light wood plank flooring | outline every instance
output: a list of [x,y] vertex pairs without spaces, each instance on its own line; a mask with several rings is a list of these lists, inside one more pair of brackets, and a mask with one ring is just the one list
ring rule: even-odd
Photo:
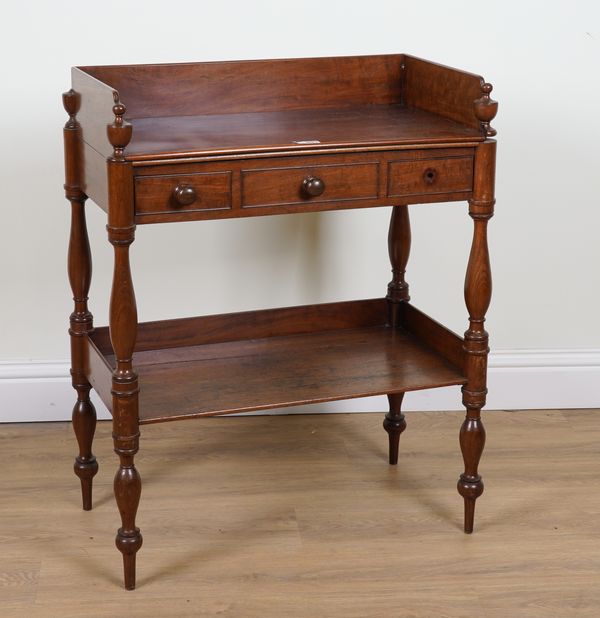
[[489,438],[481,467],[487,489],[477,505],[475,535],[462,534],[462,502],[454,487],[462,465],[456,437],[463,413],[408,413],[408,430],[402,435],[399,466],[389,467],[386,460],[387,437],[381,426],[383,414],[216,418],[143,427],[141,450],[136,460],[144,483],[138,521],[145,539],[138,557],[138,590],[129,593],[121,589],[121,558],[113,543],[118,517],[112,495],[112,479],[116,465],[108,423],[99,423],[94,449],[101,465],[95,484],[93,512],[81,511],[78,481],[71,469],[76,444],[68,423],[0,425],[0,617],[134,617],[313,618],[417,617],[538,618],[600,617],[600,410],[489,412],[484,415]]

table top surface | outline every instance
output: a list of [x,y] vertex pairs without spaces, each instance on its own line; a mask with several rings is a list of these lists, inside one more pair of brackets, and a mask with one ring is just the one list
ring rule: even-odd
[[297,110],[141,118],[129,119],[133,126],[133,138],[127,149],[127,158],[134,160],[189,155],[217,154],[274,151],[305,150],[351,146],[358,149],[365,147],[388,147],[412,145],[469,143],[482,141],[481,131],[432,113],[398,104],[357,106],[346,108]]
[[[489,97],[492,87],[479,76],[402,54],[391,55],[147,65],[74,67],[72,71],[72,94],[67,104],[81,125],[83,140],[104,157],[113,156],[113,145],[123,140],[124,158],[134,162],[185,158],[191,156],[250,155],[260,153],[332,151],[337,148],[354,151],[452,145],[476,145],[492,134],[486,124],[495,114],[495,104]],[[120,131],[124,120],[133,126]],[[112,138],[107,137],[107,125],[112,127]]]

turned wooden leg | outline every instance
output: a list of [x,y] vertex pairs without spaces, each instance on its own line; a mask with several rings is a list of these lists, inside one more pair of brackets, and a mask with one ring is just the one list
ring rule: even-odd
[[133,175],[131,164],[125,160],[124,151],[131,137],[131,125],[124,120],[125,107],[118,103],[113,106],[115,120],[107,129],[109,139],[114,149],[113,155],[108,161],[109,203],[108,224],[107,228],[109,240],[114,248],[114,263],[113,280],[109,314],[110,336],[115,358],[115,365],[112,378],[112,404],[114,449],[119,458],[119,467],[114,478],[114,492],[121,519],[115,542],[123,557],[125,589],[134,590],[136,583],[136,555],[142,544],[142,536],[135,522],[141,491],[141,479],[133,460],[139,448],[138,377],[132,365],[137,332],[137,309],[130,267],[129,248],[134,239],[135,229],[133,202]]
[[399,205],[392,208],[388,236],[388,251],[393,277],[388,285],[386,298],[388,302],[390,325],[395,328],[399,326],[399,313],[401,303],[410,301],[409,287],[405,280],[405,273],[410,253],[411,241],[411,234],[409,214],[407,205]]
[[77,393],[77,399],[72,412],[72,423],[79,448],[79,453],[74,462],[74,472],[80,479],[82,494],[83,510],[92,510],[92,481],[98,470],[98,464],[92,452],[92,445],[96,424],[96,411],[90,399],[90,385],[84,373],[83,360],[85,338],[93,329],[93,318],[87,307],[88,293],[91,277],[91,258],[85,222],[84,201],[72,200],[72,215],[71,238],[69,246],[68,263],[69,277],[74,297],[75,309],[70,318],[71,356],[71,370],[72,384]]
[[461,427],[459,439],[465,467],[464,473],[460,475],[457,487],[460,494],[464,499],[464,532],[473,533],[475,504],[477,498],[482,495],[484,488],[483,480],[478,473],[478,466],[485,443],[485,430],[481,420],[479,408],[467,408],[467,416]]
[[141,478],[134,464],[134,456],[138,449],[139,434],[127,436],[120,435],[114,437],[115,451],[119,457],[120,464],[114,479],[114,492],[121,518],[122,525],[118,530],[115,541],[116,546],[123,556],[124,576],[124,585],[127,590],[134,590],[136,583],[136,554],[142,545],[143,540],[139,528],[134,525],[141,494]]
[[405,418],[401,411],[401,404],[405,393],[398,393],[396,394],[388,394],[388,398],[390,409],[386,415],[383,422],[383,428],[387,431],[389,438],[389,464],[396,465],[398,461],[400,435],[406,428],[406,423]]
[[75,460],[74,470],[81,482],[83,510],[92,510],[92,480],[98,470],[98,464],[92,452],[92,445],[96,422],[96,412],[89,396],[91,386],[86,378],[84,364],[84,354],[87,336],[93,329],[93,318],[88,309],[88,294],[91,281],[92,263],[85,216],[85,205],[86,197],[79,187],[79,177],[81,158],[81,128],[75,117],[80,103],[76,93],[69,91],[63,95],[63,104],[69,115],[69,119],[64,128],[65,160],[65,194],[71,205],[71,223],[68,256],[68,274],[74,302],[74,310],[70,317],[71,359],[71,370],[72,384],[77,393],[77,400],[72,413],[72,421],[79,448],[79,453]]
[[[400,324],[400,316],[401,304],[410,301],[409,287],[405,280],[405,272],[410,253],[411,239],[410,221],[407,205],[397,205],[392,208],[388,236],[388,250],[392,271],[392,279],[388,285],[387,292],[389,323],[392,328],[398,328]],[[400,435],[406,429],[406,421],[401,409],[404,393],[388,394],[389,410],[384,419],[383,426],[389,436],[389,464],[397,465]]]
[[469,315],[469,327],[464,336],[465,368],[467,382],[463,388],[463,403],[467,409],[466,417],[461,427],[459,440],[465,467],[459,478],[457,487],[460,494],[464,499],[464,529],[467,534],[473,532],[475,503],[478,497],[483,493],[484,485],[478,471],[478,467],[485,443],[485,431],[480,415],[481,409],[485,405],[487,392],[486,383],[487,376],[488,334],[484,328],[485,317],[491,298],[492,285],[487,236],[487,224],[493,213],[495,141],[487,140],[478,146],[475,159],[475,176],[473,198],[469,202],[469,213],[474,222],[474,233],[465,282],[465,299]]
[[72,422],[79,448],[79,455],[75,458],[74,468],[75,474],[79,477],[81,485],[83,509],[87,511],[92,510],[92,480],[98,470],[98,464],[92,452],[92,445],[96,424],[96,411],[89,397],[90,387],[89,383],[74,384],[78,394],[78,398],[72,413]]
[[116,367],[113,372],[112,384],[113,428],[114,449],[119,458],[119,466],[114,481],[114,492],[121,519],[121,525],[116,536],[116,545],[123,556],[125,589],[131,590],[135,589],[136,573],[136,554],[142,544],[142,536],[135,522],[141,491],[141,478],[134,464],[134,457],[139,447],[138,378],[132,366],[132,358],[136,335],[137,321],[136,304],[129,264],[129,245],[133,240],[133,229],[123,230],[109,227],[109,237],[114,246],[115,264],[110,309],[110,334],[115,356]]

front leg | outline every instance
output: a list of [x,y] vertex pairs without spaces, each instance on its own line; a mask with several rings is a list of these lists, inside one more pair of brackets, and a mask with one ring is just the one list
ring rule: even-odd
[[496,141],[488,140],[477,147],[475,162],[475,182],[473,196],[469,203],[469,213],[474,221],[474,233],[465,282],[465,299],[469,314],[469,327],[464,336],[465,368],[467,382],[463,388],[463,403],[467,410],[465,419],[460,430],[460,444],[465,467],[459,478],[457,487],[460,494],[464,499],[464,529],[467,534],[473,532],[475,503],[484,490],[483,481],[478,471],[478,467],[485,443],[485,431],[480,415],[481,409],[485,405],[487,389],[486,384],[487,376],[488,334],[484,327],[485,317],[491,298],[492,285],[487,236],[487,222],[493,215],[494,201],[494,174]]
[[114,492],[121,518],[122,524],[117,533],[116,546],[123,555],[125,588],[130,590],[135,588],[136,564],[136,554],[142,544],[142,536],[135,524],[135,520],[141,492],[141,478],[134,464],[134,457],[139,447],[138,378],[132,366],[132,356],[136,338],[137,318],[136,304],[129,263],[129,246],[133,240],[133,229],[118,229],[108,226],[109,238],[114,247],[115,259],[113,284],[110,307],[110,336],[115,355],[115,366],[112,379],[113,407],[113,431],[114,449],[119,458],[119,466],[114,481]]
[[135,588],[136,578],[136,554],[142,544],[142,536],[135,522],[141,491],[141,478],[134,464],[134,459],[139,447],[138,377],[133,367],[133,356],[137,332],[137,308],[130,267],[129,250],[134,238],[135,230],[133,188],[133,174],[131,166],[125,159],[124,150],[131,137],[131,125],[124,120],[125,107],[119,103],[113,107],[115,122],[108,126],[108,136],[114,148],[113,157],[108,160],[109,196],[109,219],[107,228],[109,240],[114,248],[114,267],[109,316],[110,336],[115,358],[112,380],[112,404],[114,449],[119,458],[119,466],[114,481],[114,492],[121,519],[121,525],[116,536],[116,545],[123,556],[125,589],[131,590]]

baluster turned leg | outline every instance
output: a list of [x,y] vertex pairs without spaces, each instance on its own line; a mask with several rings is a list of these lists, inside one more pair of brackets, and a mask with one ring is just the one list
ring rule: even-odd
[[492,286],[487,237],[487,224],[493,214],[494,200],[494,181],[495,141],[488,140],[477,147],[475,162],[475,180],[473,198],[469,202],[469,213],[474,221],[474,233],[465,282],[465,299],[469,315],[469,327],[464,336],[465,366],[467,382],[462,390],[464,403],[467,413],[460,431],[460,443],[465,468],[458,481],[458,491],[464,499],[464,530],[468,533],[473,532],[475,503],[477,498],[483,493],[484,485],[478,471],[478,467],[485,443],[485,431],[480,415],[481,409],[485,405],[487,389],[486,385],[488,345],[488,333],[484,330],[485,315],[490,303]]
[[[116,546],[123,556],[124,578],[125,589],[134,590],[136,583],[136,553],[141,548],[143,540],[140,530],[135,524],[136,516],[141,494],[141,478],[134,464],[134,457],[139,448],[139,431],[134,427],[137,423],[129,422],[126,418],[132,406],[133,398],[137,397],[137,393],[128,395],[122,390],[120,394],[114,396],[121,399],[119,414],[120,420],[113,422],[114,432],[114,449],[119,457],[119,467],[114,479],[114,492],[121,519],[121,526],[118,530],[115,540]],[[119,384],[123,389],[134,388],[134,382]]]
[[96,424],[96,412],[89,396],[91,387],[86,377],[84,369],[84,353],[87,335],[93,330],[93,318],[88,309],[88,294],[91,281],[92,263],[85,216],[85,207],[86,195],[79,189],[81,134],[80,127],[76,119],[79,104],[79,100],[74,90],[63,94],[63,104],[70,117],[64,128],[66,182],[65,187],[66,198],[71,201],[71,225],[68,255],[68,274],[74,302],[74,310],[70,317],[71,359],[71,370],[72,384],[77,393],[77,399],[72,414],[72,422],[79,448],[79,453],[75,460],[74,470],[81,483],[83,510],[92,510],[92,481],[98,470],[98,464],[92,452],[92,445]]
[[141,491],[141,478],[135,466],[134,458],[139,448],[138,377],[133,368],[132,358],[137,334],[137,308],[130,267],[129,249],[134,239],[135,225],[133,214],[133,178],[131,166],[125,159],[123,152],[131,137],[131,125],[124,120],[125,107],[118,102],[113,108],[115,122],[108,126],[108,137],[114,148],[113,157],[108,160],[109,200],[108,237],[114,249],[114,262],[113,281],[109,313],[110,337],[115,356],[115,364],[112,380],[112,404],[114,449],[119,458],[119,466],[114,479],[114,492],[121,519],[121,525],[114,540],[123,557],[125,589],[131,590],[135,588],[136,578],[136,554],[142,544],[142,536],[135,522]]
[[[407,205],[393,206],[388,235],[388,249],[393,275],[392,280],[388,285],[388,291],[387,295],[390,325],[394,328],[399,327],[400,318],[399,314],[401,303],[410,301],[409,287],[405,280],[405,272],[410,252],[411,240],[410,220]],[[389,410],[384,419],[383,426],[389,437],[389,464],[397,465],[400,435],[406,428],[406,421],[401,409],[404,393],[388,394]]]
[[398,393],[396,394],[388,394],[388,400],[390,409],[384,418],[383,427],[387,431],[389,439],[389,464],[396,465],[398,461],[400,435],[406,428],[406,422],[405,417],[401,411],[401,404],[405,393]]
[[134,228],[120,229],[108,226],[109,238],[114,247],[115,258],[113,284],[110,307],[110,334],[115,356],[116,366],[113,373],[112,385],[113,399],[113,431],[114,449],[119,458],[119,466],[114,481],[114,492],[122,523],[116,535],[116,546],[123,555],[125,587],[130,590],[135,588],[136,554],[142,544],[142,536],[135,523],[141,492],[141,478],[134,464],[134,458],[139,448],[138,387],[138,378],[132,366],[132,356],[136,338],[137,316],[136,304],[129,263],[129,246],[133,240]]

